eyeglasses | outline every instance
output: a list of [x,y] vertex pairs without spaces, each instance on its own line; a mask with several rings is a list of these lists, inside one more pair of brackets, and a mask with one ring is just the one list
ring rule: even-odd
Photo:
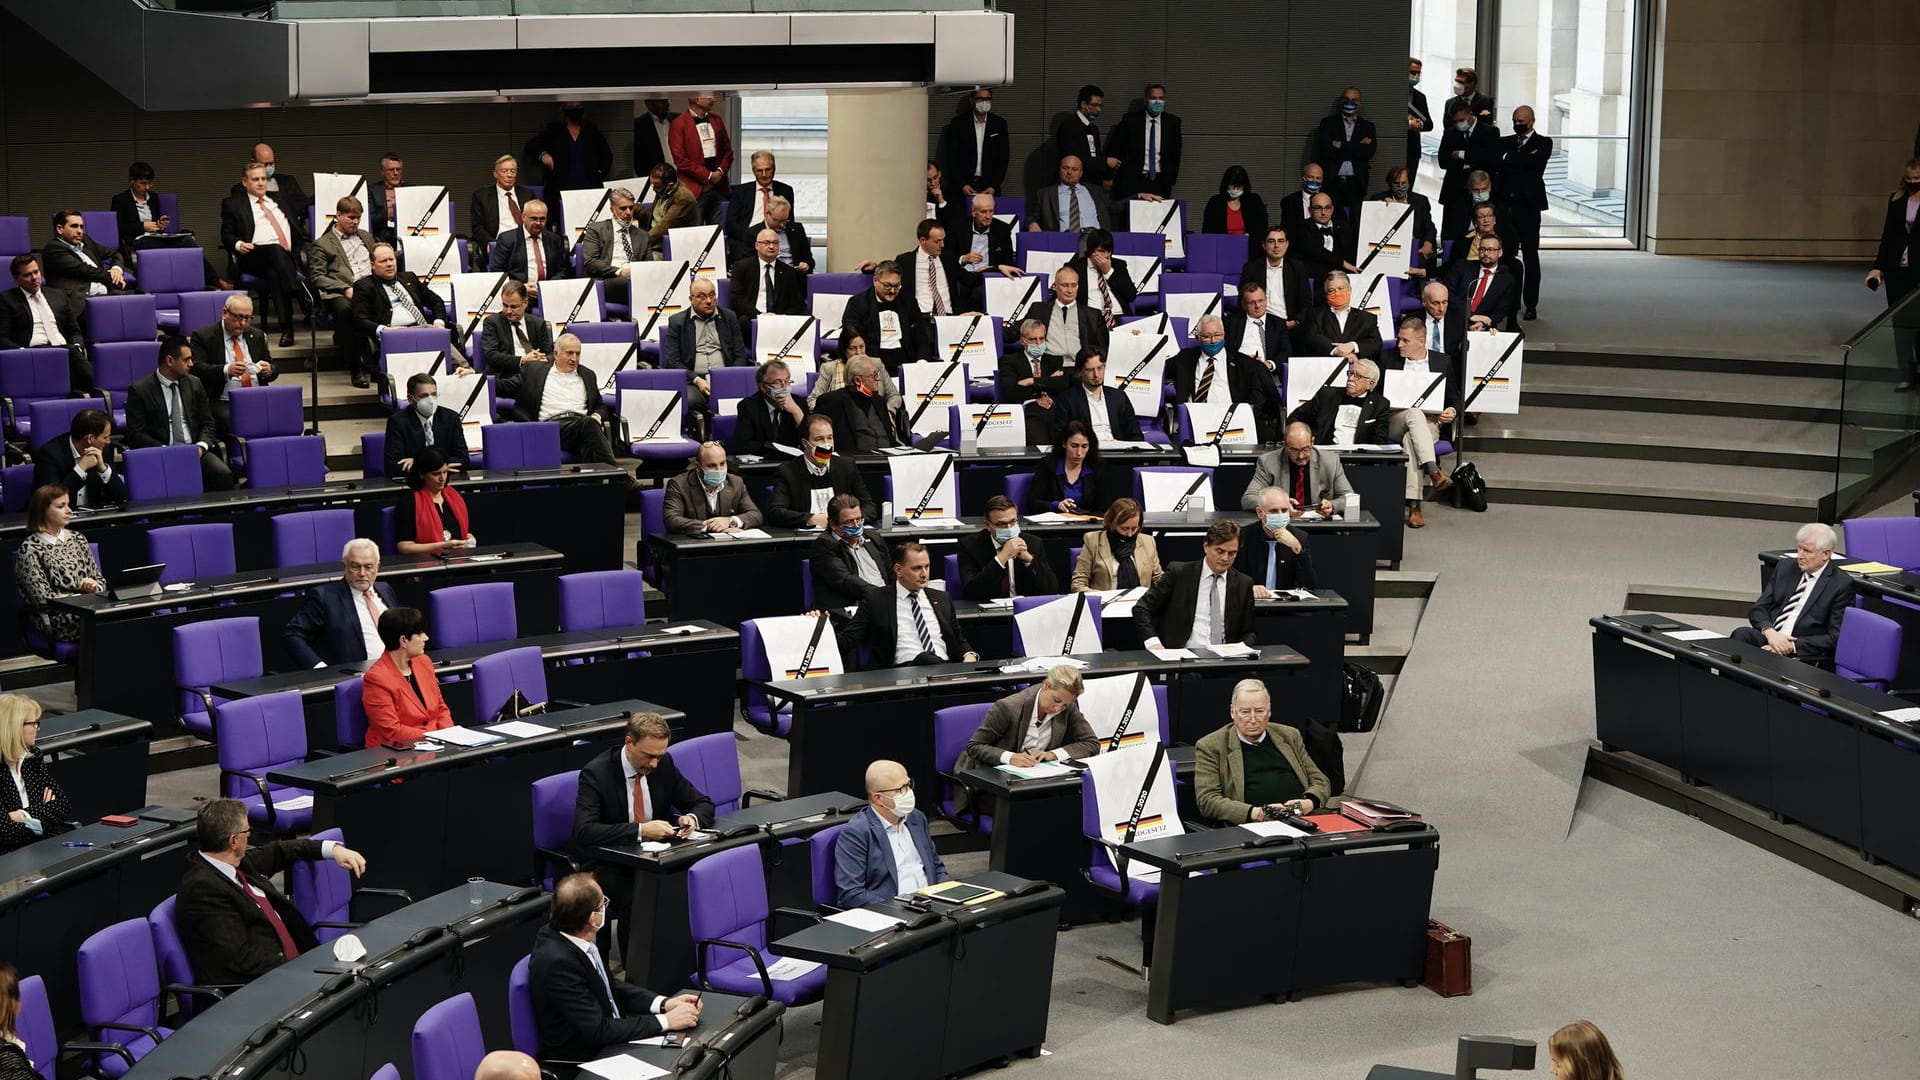
[[911,779],[898,787],[886,789],[878,789],[875,793],[880,794],[892,795],[913,789],[914,785]]

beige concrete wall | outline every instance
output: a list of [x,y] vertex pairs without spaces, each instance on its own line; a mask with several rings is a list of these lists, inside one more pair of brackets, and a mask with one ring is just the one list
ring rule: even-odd
[[913,247],[916,225],[925,216],[926,158],[913,151],[927,143],[928,94],[924,88],[885,91],[838,91],[828,94],[827,208],[833,231],[827,269],[832,272],[852,272],[864,260],[883,260]]
[[1901,0],[1658,0],[1649,153],[1647,240],[1651,251],[1674,254],[1866,258],[1878,236],[1885,202],[1913,148],[1920,102],[1920,1]]

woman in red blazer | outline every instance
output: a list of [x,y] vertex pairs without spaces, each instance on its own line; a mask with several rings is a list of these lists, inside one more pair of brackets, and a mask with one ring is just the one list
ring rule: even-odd
[[391,607],[381,614],[377,628],[386,650],[366,672],[363,685],[363,707],[368,723],[365,745],[370,749],[384,745],[406,745],[421,740],[427,732],[455,725],[439,688],[432,661],[424,654],[428,639],[425,617],[419,609],[408,607]]

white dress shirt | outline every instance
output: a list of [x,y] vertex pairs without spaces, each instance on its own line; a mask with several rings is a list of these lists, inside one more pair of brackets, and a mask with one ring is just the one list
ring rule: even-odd
[[911,832],[903,819],[900,823],[890,824],[870,807],[886,833],[895,868],[896,886],[896,895],[909,896],[930,884],[925,868]]
[[1284,320],[1290,318],[1287,308],[1284,275],[1284,260],[1277,266],[1270,263],[1265,265],[1266,277],[1265,281],[1269,315]]
[[[1212,357],[1201,354],[1195,367],[1193,402],[1210,404],[1215,403],[1227,404],[1231,402],[1227,360],[1228,352],[1224,350],[1218,356]],[[1213,376],[1204,394],[1199,391],[1209,366],[1213,371]]]
[[[1193,648],[1222,643],[1211,640],[1212,613],[1212,598],[1217,581],[1222,605],[1226,604],[1225,575],[1213,573],[1210,569],[1204,569],[1203,563],[1203,572],[1199,580],[1192,626],[1186,648]],[[1221,621],[1224,627],[1224,610]]]
[[[1063,749],[1054,749],[1050,746],[1052,731],[1052,717],[1040,713],[1040,696],[1036,693],[1033,708],[1022,734],[1020,746],[1022,752],[1035,755],[1051,750],[1056,760],[1065,761],[1071,756]],[[1009,764],[1015,752],[1002,750],[999,760],[1001,764]]]
[[512,189],[502,189],[496,183],[496,206],[498,226],[495,237],[521,227],[515,219],[514,212],[509,208],[508,200],[512,193]]
[[339,242],[345,255],[352,280],[357,281],[371,274],[370,251],[355,233],[339,237]]
[[[916,249],[914,260],[915,299],[919,310],[924,313],[932,313],[934,309],[934,295],[939,297],[941,311],[948,314],[955,313],[952,296],[944,266],[939,258],[928,254],[923,250]],[[934,284],[931,294],[924,286],[928,281],[930,273]]]
[[640,829],[644,822],[653,819],[654,815],[650,786],[650,777],[641,777],[641,795],[644,801],[640,813],[636,813],[633,795],[634,791],[633,782],[638,774],[630,761],[622,751],[620,758],[624,781],[623,788],[628,820],[634,821],[636,828],[636,842],[642,839]]
[[1237,351],[1245,355],[1267,361],[1264,323],[1267,316],[1260,319],[1248,319]]
[[538,419],[548,421],[567,414],[583,414],[587,413],[584,382],[576,372],[563,373],[557,370],[550,371],[543,387]]
[[1109,412],[1104,403],[1104,385],[1091,390],[1083,390],[1089,406],[1090,426],[1101,443],[1111,440],[1112,435]]
[[8,765],[8,770],[19,798],[19,804],[25,817],[23,823],[38,836],[44,831],[38,818],[29,811],[30,800],[19,761]]
[[[230,334],[223,334],[223,354],[220,361],[223,370],[235,359],[237,350],[239,358],[243,359],[253,386],[259,383],[260,364],[252,358],[241,336]],[[227,375],[219,400],[229,400],[229,392],[233,389],[243,386],[240,377],[235,375]]]
[[974,168],[970,176],[984,176],[984,143],[987,135],[988,125],[988,118],[976,113],[973,123],[975,139],[975,161]]
[[[386,611],[386,606],[372,586],[363,591],[349,586],[367,660],[376,659],[386,650],[377,628],[378,614]],[[372,599],[372,611],[368,606],[367,599]]]
[[45,346],[62,347],[68,345],[58,327],[57,321],[43,289],[26,295],[27,305],[34,318],[34,326],[28,345],[35,347]]
[[[99,269],[99,264],[85,249],[83,245],[68,244],[63,240],[56,239],[55,243],[60,243],[67,247],[78,259],[91,268]],[[98,282],[88,282],[87,295],[92,296],[106,295],[108,290],[105,284]]]
[[914,621],[913,608],[919,606],[932,645],[931,652],[942,661],[950,659],[935,611],[923,594],[925,590],[909,591],[904,585],[897,585],[895,590],[896,598],[896,628],[895,665],[910,662],[923,651]]
[[[231,883],[239,887],[238,871],[236,867],[224,861],[214,858],[210,853],[200,852],[201,857]],[[321,842],[321,858],[330,860],[334,849],[337,845],[337,841],[327,840]],[[250,884],[245,889],[251,896],[266,900],[266,893]]]
[[1783,622],[1786,628],[1783,632],[1791,636],[1794,627],[1801,613],[1812,594],[1817,588],[1821,575],[1825,573],[1832,561],[1830,558],[1828,563],[1810,574],[1803,572],[1802,576],[1810,580],[1805,590],[1798,590],[1798,584],[1796,580],[1797,602],[1790,602],[1780,618],[1776,619],[1774,624],[1777,628]]
[[[88,489],[84,482],[88,477],[88,471],[79,465],[78,461],[83,452],[79,446],[73,444],[69,435],[69,444],[75,455],[76,463],[73,470],[76,476],[83,481],[82,486],[75,491],[75,502],[82,507],[91,507],[87,493]],[[110,483],[113,477],[113,471],[110,465],[106,464],[103,457],[101,473],[102,483]]]
[[[262,197],[250,197],[254,220],[254,231],[250,241],[257,247],[280,246],[280,235],[285,234],[290,245],[294,235],[284,214],[273,199]],[[277,233],[274,227],[276,221],[282,230]]]

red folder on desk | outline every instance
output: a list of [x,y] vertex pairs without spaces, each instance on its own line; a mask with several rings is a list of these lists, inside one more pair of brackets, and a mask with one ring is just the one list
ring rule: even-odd
[[1307,819],[1319,826],[1319,835],[1324,835],[1349,831],[1363,831],[1369,828],[1337,812],[1306,815]]

